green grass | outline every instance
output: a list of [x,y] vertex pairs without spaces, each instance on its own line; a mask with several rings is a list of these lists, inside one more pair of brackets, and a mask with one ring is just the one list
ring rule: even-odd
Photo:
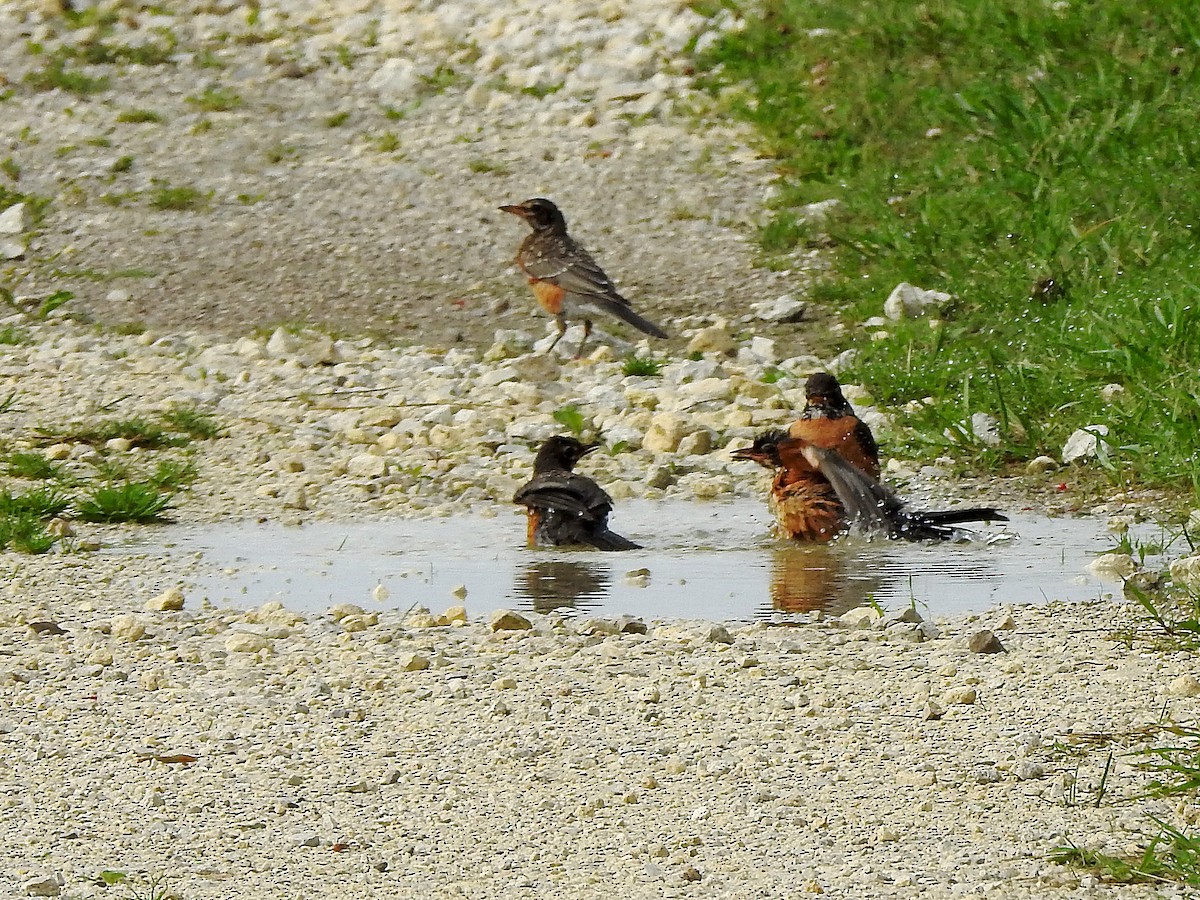
[[472,173],[481,174],[493,174],[503,176],[511,175],[511,171],[505,164],[484,159],[477,159],[469,161],[468,167]]
[[0,492],[0,519],[26,515],[41,519],[49,519],[59,515],[67,509],[71,502],[70,498],[53,488],[35,488],[23,494],[13,494],[6,490]]
[[389,131],[385,131],[375,134],[371,139],[371,143],[375,150],[382,153],[389,153],[394,152],[400,148],[400,138],[393,132]]
[[174,460],[161,460],[146,479],[146,483],[160,491],[177,491],[193,483],[198,475],[195,465],[189,460],[182,461]]
[[[820,295],[858,321],[878,314],[888,293],[901,280],[954,295],[934,328],[924,318],[894,323],[886,341],[855,340],[860,353],[846,376],[867,383],[878,401],[897,404],[932,395],[938,401],[915,420],[911,452],[934,456],[949,446],[941,431],[974,411],[990,412],[1002,422],[1004,451],[956,445],[956,452],[996,465],[1058,452],[1073,429],[1099,421],[1112,428],[1112,479],[1200,493],[1200,455],[1194,451],[1200,420],[1200,306],[1196,303],[1195,232],[1200,223],[1200,137],[1194,118],[1200,103],[1200,21],[1186,5],[1133,5],[1111,0],[1082,4],[932,0],[916,6],[906,1],[771,0],[763,11],[729,0],[746,14],[747,28],[727,34],[698,60],[717,105],[756,126],[762,150],[776,159],[782,182],[760,238],[765,254],[785,254],[817,240],[798,209],[806,203],[838,197],[845,211],[830,225],[835,267]],[[1107,382],[1124,384],[1127,398],[1109,405],[1098,392]]]
[[162,425],[139,416],[91,423],[80,423],[58,427],[43,427],[37,429],[37,440],[45,445],[70,442],[101,446],[111,439],[127,439],[131,445],[151,449],[158,449],[186,444],[188,439],[170,433]]
[[4,464],[4,471],[8,476],[32,480],[62,480],[65,476],[65,471],[62,466],[39,453],[30,451],[18,451],[10,454]]
[[1050,855],[1051,861],[1088,869],[1098,874],[1106,881],[1125,884],[1175,882],[1191,885],[1200,885],[1200,837],[1163,824],[1159,832],[1148,843],[1139,856],[1125,858],[1087,850],[1071,845],[1058,848]]
[[189,185],[174,185],[160,183],[150,194],[149,199],[150,204],[154,209],[183,211],[201,208],[212,195]]
[[161,421],[174,430],[192,438],[203,439],[211,439],[217,437],[221,434],[221,427],[214,417],[210,414],[193,407],[175,406],[160,415]]
[[299,151],[296,147],[289,145],[280,143],[268,148],[264,153],[264,157],[270,164],[276,164],[288,159],[298,157]]
[[622,364],[622,373],[626,376],[655,376],[659,375],[665,363],[652,357],[640,357],[633,354],[625,358]]
[[37,554],[47,552],[57,539],[46,530],[49,520],[63,513],[71,503],[70,498],[52,487],[32,489],[23,494],[14,494],[6,490],[0,491],[0,549],[12,548],[20,552]]
[[117,117],[117,121],[123,123],[147,123],[160,124],[164,121],[164,117],[159,113],[153,110],[138,108],[122,110]]
[[30,210],[32,221],[35,226],[44,218],[45,214],[51,203],[50,199],[14,190],[0,184],[0,212],[18,203],[25,203]]
[[459,72],[451,67],[442,65],[437,67],[430,75],[421,76],[421,80],[425,89],[433,93],[441,93],[454,88],[465,86],[470,80],[469,76]]
[[[1200,786],[1200,726],[1162,721],[1125,733],[1099,735],[1089,744],[1061,748],[1078,760],[1096,750],[1107,754],[1104,773],[1094,794],[1085,799],[1089,805],[1175,798],[1194,805]],[[1124,594],[1141,613],[1139,625],[1120,635],[1131,647],[1136,643],[1168,654],[1193,653],[1200,644],[1200,593],[1185,584],[1175,583],[1167,573],[1144,569],[1147,557],[1181,550],[1186,556],[1196,552],[1194,536],[1183,530],[1165,531],[1156,542],[1142,543],[1124,536],[1112,552],[1128,553],[1140,562],[1138,574],[1125,581]],[[1170,882],[1200,886],[1200,833],[1148,814],[1145,832],[1151,835],[1137,854],[1118,856],[1085,849],[1070,841],[1049,853],[1052,861],[1089,870],[1107,881],[1119,883]],[[1131,768],[1150,777],[1135,789],[1111,792],[1108,785],[1115,745],[1136,741],[1134,748],[1123,753]]]
[[28,513],[15,513],[13,514],[0,514],[0,549],[11,548],[20,552],[35,554],[45,553],[52,548],[57,538],[49,533],[45,521],[38,516]]
[[243,102],[241,96],[231,89],[219,87],[209,87],[199,94],[187,97],[185,101],[205,112],[221,112],[230,111],[240,107]]
[[220,436],[222,431],[218,422],[209,414],[191,407],[175,407],[160,414],[155,420],[142,416],[77,423],[59,426],[46,426],[36,429],[36,440],[43,445],[66,442],[83,443],[99,447],[114,439],[125,439],[133,446],[151,450],[185,446],[195,439],[210,439]]
[[554,411],[552,415],[553,419],[567,428],[575,436],[582,434],[586,424],[585,416],[575,404],[568,404]]
[[0,328],[0,346],[7,345],[18,345],[24,343],[27,339],[27,333],[20,329],[12,325],[7,325]]
[[74,298],[74,293],[66,290],[58,290],[49,295],[41,301],[34,313],[35,317],[40,320],[46,320],[56,310],[61,307]]
[[101,92],[108,89],[111,80],[106,76],[91,76],[75,68],[69,68],[67,64],[72,54],[59,52],[49,58],[41,69],[30,72],[25,76],[25,81],[36,90],[45,91],[57,89],[83,96]]
[[147,66],[159,66],[169,62],[176,49],[178,42],[174,34],[166,29],[156,29],[160,40],[131,45],[101,40],[65,48],[61,51],[65,56],[90,64],[133,64]]
[[526,86],[520,89],[520,93],[526,95],[535,97],[541,99],[556,93],[562,89],[564,85],[563,81],[550,84]]
[[156,486],[148,482],[125,482],[97,487],[77,502],[80,519],[90,522],[144,524],[163,520],[163,513],[170,507],[172,493],[162,491]]
[[[1153,833],[1137,855],[1117,856],[1083,849],[1071,842],[1052,851],[1049,858],[1053,861],[1091,870],[1107,881],[1119,883],[1164,882],[1200,885],[1200,832],[1180,827],[1150,815],[1148,821]],[[1155,798],[1182,798],[1194,802],[1200,783],[1200,729],[1190,726],[1164,725],[1155,732],[1170,737],[1170,743],[1153,745],[1134,751],[1135,766],[1154,778],[1140,796],[1115,798],[1114,802],[1126,802],[1130,799]]]

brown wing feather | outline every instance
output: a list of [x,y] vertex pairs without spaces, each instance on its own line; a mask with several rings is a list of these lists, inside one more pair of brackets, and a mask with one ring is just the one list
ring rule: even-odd
[[529,507],[561,511],[584,517],[592,521],[603,521],[612,508],[612,499],[597,483],[587,476],[559,471],[538,474],[514,494],[513,502]]
[[628,305],[628,301],[619,294],[611,280],[589,254],[568,236],[531,235],[522,248],[518,257],[520,267],[531,278],[554,283],[567,292],[583,298],[605,299]]

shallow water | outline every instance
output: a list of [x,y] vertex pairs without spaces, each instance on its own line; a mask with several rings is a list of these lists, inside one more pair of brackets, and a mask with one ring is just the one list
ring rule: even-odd
[[1087,563],[1116,544],[1114,536],[1096,519],[1011,514],[1012,522],[981,528],[962,543],[920,544],[848,537],[826,546],[793,545],[771,538],[771,520],[760,500],[724,503],[633,501],[622,503],[611,524],[646,548],[617,554],[571,549],[531,550],[524,547],[525,523],[520,514],[311,524],[297,527],[240,523],[172,530],[171,554],[202,554],[202,572],[185,586],[189,597],[204,596],[216,604],[249,607],[277,598],[293,609],[322,611],[335,602],[351,602],[370,608],[422,605],[438,611],[457,602],[451,591],[465,585],[467,607],[477,613],[504,606],[543,612],[566,606],[588,614],[702,618],[718,620],[784,619],[819,609],[833,615],[873,600],[892,610],[914,604],[927,616],[982,611],[997,604],[1092,599],[1121,592],[1119,579],[1102,580],[1086,570]]

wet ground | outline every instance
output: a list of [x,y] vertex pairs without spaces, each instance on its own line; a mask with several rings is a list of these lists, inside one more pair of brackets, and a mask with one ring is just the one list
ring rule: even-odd
[[436,611],[457,602],[454,589],[464,587],[467,607],[477,613],[504,606],[543,612],[565,607],[590,614],[702,618],[717,620],[779,620],[820,610],[832,615],[872,601],[894,611],[914,604],[927,617],[982,611],[998,604],[1086,600],[1121,593],[1118,578],[1100,579],[1086,569],[1095,556],[1113,549],[1116,539],[1098,519],[1012,514],[1010,523],[981,527],[960,543],[914,544],[849,536],[827,546],[794,545],[771,538],[769,516],[759,501],[723,503],[633,501],[622,504],[613,525],[645,548],[617,554],[570,549],[530,550],[523,546],[525,520],[516,512],[442,519],[403,519],[313,524],[294,528],[263,523],[172,529],[169,553],[201,557],[198,573],[185,587],[189,597],[206,598],[214,604],[248,608],[274,598],[297,610],[322,611],[333,603],[350,602],[369,608],[425,606]]

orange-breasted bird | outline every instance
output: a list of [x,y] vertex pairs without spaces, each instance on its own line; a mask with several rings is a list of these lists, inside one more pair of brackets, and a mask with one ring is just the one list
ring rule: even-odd
[[843,394],[838,380],[831,374],[821,372],[810,375],[806,383],[806,405],[799,418],[788,428],[790,437],[802,439],[818,447],[834,451],[876,480],[880,475],[879,451],[877,443],[869,427],[859,418]]
[[750,447],[733,451],[733,458],[753,461],[775,471],[768,503],[776,517],[782,537],[808,541],[827,541],[852,528],[907,540],[952,539],[958,533],[953,524],[981,521],[1008,521],[996,508],[982,507],[941,511],[912,511],[892,490],[834,449],[819,446],[781,431],[770,431],[758,436]]
[[646,334],[659,338],[669,337],[663,329],[634,312],[629,301],[618,292],[610,279],[589,254],[569,236],[565,218],[554,203],[545,198],[532,198],[518,204],[502,206],[498,208],[524,219],[533,231],[521,243],[515,261],[525,275],[538,302],[556,321],[558,334],[546,352],[551,351],[565,332],[568,319],[583,318],[584,334],[576,354],[580,356],[592,328],[592,317],[598,310],[623,320]]
[[532,479],[514,493],[513,502],[527,507],[527,541],[530,546],[588,545],[603,550],[624,550],[641,549],[639,545],[609,530],[608,517],[613,507],[612,498],[591,478],[573,472],[573,468],[582,457],[596,449],[599,444],[584,444],[572,437],[554,436],[544,441],[535,458]]

